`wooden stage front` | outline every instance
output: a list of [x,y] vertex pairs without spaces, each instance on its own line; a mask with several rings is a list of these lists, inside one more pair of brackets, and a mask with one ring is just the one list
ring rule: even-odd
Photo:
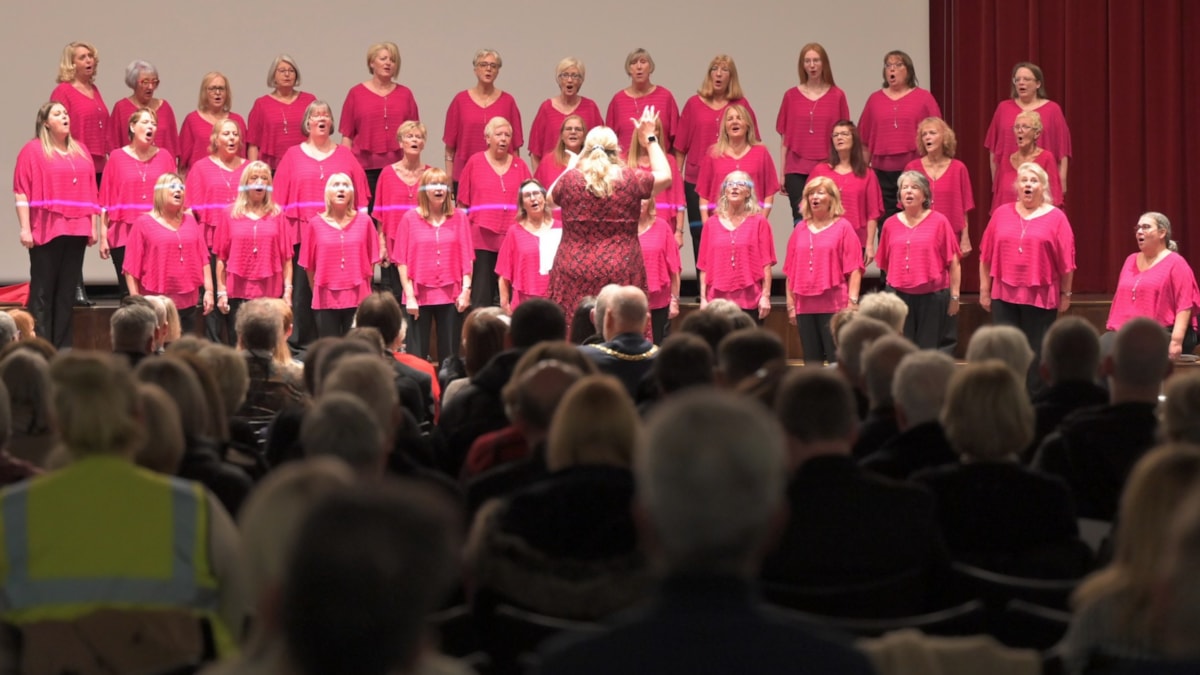
[[[111,300],[100,300],[95,307],[75,307],[74,347],[84,349],[110,350],[109,321],[118,304]],[[959,360],[963,358],[968,339],[978,327],[989,324],[991,320],[990,314],[982,310],[978,303],[978,295],[962,295],[958,318],[958,349],[955,355]],[[796,329],[788,324],[785,307],[782,296],[775,296],[772,311],[765,322],[764,327],[775,332],[785,341],[788,359],[796,362],[804,357]],[[1104,332],[1112,296],[1104,294],[1075,294],[1068,313],[1083,317],[1092,323],[1100,332]],[[689,312],[698,311],[698,304],[693,302],[681,305],[681,315],[674,320],[673,325],[677,325]]]

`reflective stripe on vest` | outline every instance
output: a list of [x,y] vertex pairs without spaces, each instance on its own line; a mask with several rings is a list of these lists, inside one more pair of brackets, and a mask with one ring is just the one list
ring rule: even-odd
[[1,592],[5,597],[7,611],[20,611],[38,607],[89,604],[193,607],[202,610],[214,610],[217,606],[217,591],[199,585],[194,564],[200,499],[186,484],[170,484],[173,519],[172,572],[170,579],[145,579],[122,577],[99,577],[32,579],[29,572],[28,493],[30,482],[9,489],[0,506],[0,515],[4,522],[4,543],[9,564],[9,575]]

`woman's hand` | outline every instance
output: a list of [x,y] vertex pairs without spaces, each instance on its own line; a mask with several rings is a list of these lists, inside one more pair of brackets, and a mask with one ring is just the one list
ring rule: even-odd
[[764,320],[769,314],[771,310],[771,302],[769,297],[764,295],[760,299],[758,311],[758,316],[759,320]]
[[679,302],[678,298],[672,297],[669,303],[668,308],[668,319],[673,319],[678,316],[680,311],[679,306]]
[[464,287],[456,300],[455,304],[456,310],[461,313],[471,306],[470,297],[470,287]]
[[34,242],[30,227],[21,226],[19,236],[21,245],[26,249],[30,249],[34,246]]
[[1065,293],[1060,294],[1060,300],[1058,308],[1058,313],[1060,316],[1064,314],[1069,310],[1071,303],[1071,294]]
[[1182,340],[1176,340],[1172,338],[1169,344],[1169,348],[1168,352],[1170,360],[1174,361],[1178,359],[1182,353]]
[[676,230],[674,236],[677,248],[682,248],[684,241],[684,235],[682,230]]
[[958,315],[960,308],[960,301],[957,299],[952,297],[949,302],[947,313],[947,315],[952,317]]
[[419,307],[417,302],[410,293],[407,299],[406,304],[406,311],[415,319],[419,318]]
[[218,295],[217,302],[217,309],[223,314],[228,314],[230,310],[228,299],[228,296],[223,293]]
[[979,295],[979,303],[982,309],[987,312],[991,313],[991,304],[990,289],[981,287]]
[[631,123],[634,125],[639,135],[639,139],[643,145],[648,144],[648,137],[654,134],[657,122],[659,117],[654,106],[647,106],[643,110],[640,118],[630,118]]
[[701,293],[699,307],[701,311],[705,310],[708,306],[709,302],[705,295]]
[[787,311],[788,323],[793,326],[797,325],[797,319],[796,310],[794,306],[788,306]]
[[110,258],[110,249],[108,241],[106,234],[105,236],[101,236],[99,243],[99,253],[101,258],[106,260]]
[[214,307],[214,295],[212,290],[206,290],[203,295],[203,315],[207,316],[211,313]]
[[864,267],[869,265],[875,260],[876,254],[876,248],[874,244],[869,244],[865,247],[864,260]]

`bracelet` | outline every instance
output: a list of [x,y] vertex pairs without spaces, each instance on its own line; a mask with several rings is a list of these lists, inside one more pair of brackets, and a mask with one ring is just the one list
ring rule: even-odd
[[284,287],[286,291],[287,290],[291,290],[294,288],[293,284],[289,283],[285,283]]
[[959,301],[960,297],[959,295],[951,295],[950,298],[951,301]]
[[859,304],[859,299],[858,297],[850,296],[849,298],[850,304],[857,305]]
[[[221,290],[222,291],[217,291],[216,295],[219,297],[227,297],[228,294],[227,291]],[[212,291],[206,291],[206,293],[212,293]]]
[[1074,294],[1070,291],[1062,291],[1062,294],[1069,298],[1070,297]]

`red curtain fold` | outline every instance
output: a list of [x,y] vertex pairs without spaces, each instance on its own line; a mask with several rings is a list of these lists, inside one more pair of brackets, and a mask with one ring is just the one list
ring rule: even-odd
[[[931,88],[958,137],[958,157],[968,165],[975,191],[976,210],[971,214],[972,241],[978,241],[987,223],[991,191],[989,160],[982,141],[997,102],[1009,96],[1012,65],[1029,60],[1043,68],[1048,96],[1062,106],[1071,130],[1073,147],[1065,208],[1075,231],[1077,266],[1075,291],[1112,293],[1122,261],[1136,249],[1133,233],[1137,217],[1144,211],[1161,211],[1169,217],[1182,254],[1193,263],[1200,261],[1200,236],[1191,236],[1190,220],[1200,215],[1200,168],[1186,160],[1200,158],[1200,129],[1188,120],[1200,120],[1200,17],[1200,2],[1191,0],[930,0]],[[978,289],[978,256],[972,255],[964,264],[964,291]]]

